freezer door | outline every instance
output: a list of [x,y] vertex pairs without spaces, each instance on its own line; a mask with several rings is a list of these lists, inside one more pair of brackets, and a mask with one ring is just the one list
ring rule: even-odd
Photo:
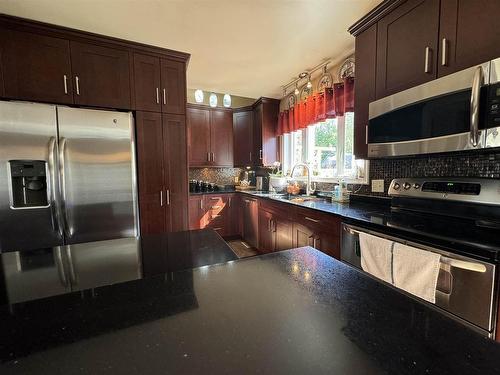
[[24,250],[57,246],[62,244],[62,237],[56,214],[57,206],[56,202],[58,181],[57,174],[57,140],[56,107],[51,105],[28,103],[0,101],[0,252]]
[[71,287],[73,291],[90,289],[135,280],[142,278],[141,253],[140,241],[139,238],[123,238],[119,239],[69,245],[64,248],[67,259],[69,279],[71,283]]
[[62,219],[67,244],[137,236],[137,204],[133,118],[131,113],[58,107],[59,143],[59,155]]

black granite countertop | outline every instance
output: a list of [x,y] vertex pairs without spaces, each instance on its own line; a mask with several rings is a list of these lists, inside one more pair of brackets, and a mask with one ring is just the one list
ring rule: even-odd
[[[0,374],[192,374],[249,373],[287,374],[500,374],[500,345],[480,335],[429,307],[312,248],[301,248],[208,266],[163,273],[146,272],[147,264],[139,279],[14,305],[11,313],[4,308],[0,313]],[[160,256],[156,262],[161,263],[166,260]]]
[[325,200],[314,201],[296,202],[280,198],[280,195],[266,192],[244,191],[242,194],[307,208],[342,217],[343,221],[347,223],[371,229],[407,240],[416,241],[429,246],[437,246],[449,251],[478,259],[496,263],[500,262],[500,239],[497,228],[485,228],[477,227],[473,220],[437,215],[425,215],[406,211],[402,212],[391,208],[389,199],[373,198],[368,199],[355,197],[348,203],[338,203]]

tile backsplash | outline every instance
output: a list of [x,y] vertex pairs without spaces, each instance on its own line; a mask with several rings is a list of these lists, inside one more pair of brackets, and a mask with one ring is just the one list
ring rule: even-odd
[[[370,161],[370,181],[373,179],[384,179],[385,193],[371,193],[371,185],[365,185],[359,188],[357,193],[361,194],[380,195],[386,195],[389,185],[393,178],[410,177],[474,177],[491,178],[496,179],[500,178],[500,150],[485,152],[469,152],[434,155],[418,156],[407,158],[375,159]],[[356,191],[356,185],[353,189]]]
[[241,168],[189,168],[189,179],[201,180],[215,183],[218,185],[227,185],[234,184],[234,177],[239,175],[241,172]]

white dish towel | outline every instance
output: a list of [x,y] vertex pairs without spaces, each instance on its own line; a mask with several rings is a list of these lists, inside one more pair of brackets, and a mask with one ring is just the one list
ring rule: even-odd
[[359,235],[361,255],[361,266],[364,271],[382,280],[392,284],[392,272],[391,268],[392,264],[392,250],[393,242],[388,240],[361,232]]
[[435,303],[435,296],[438,277],[440,266],[440,255],[432,252],[418,249],[398,243],[395,243],[393,250],[393,277],[395,286],[408,292],[432,303]]

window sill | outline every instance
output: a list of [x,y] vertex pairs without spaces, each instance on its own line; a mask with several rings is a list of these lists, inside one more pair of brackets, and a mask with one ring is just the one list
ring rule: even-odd
[[337,177],[327,178],[315,177],[311,178],[312,182],[331,183],[339,184],[341,180],[343,180],[348,184],[361,185],[369,185],[369,183],[368,178],[358,178],[346,176],[344,177]]

